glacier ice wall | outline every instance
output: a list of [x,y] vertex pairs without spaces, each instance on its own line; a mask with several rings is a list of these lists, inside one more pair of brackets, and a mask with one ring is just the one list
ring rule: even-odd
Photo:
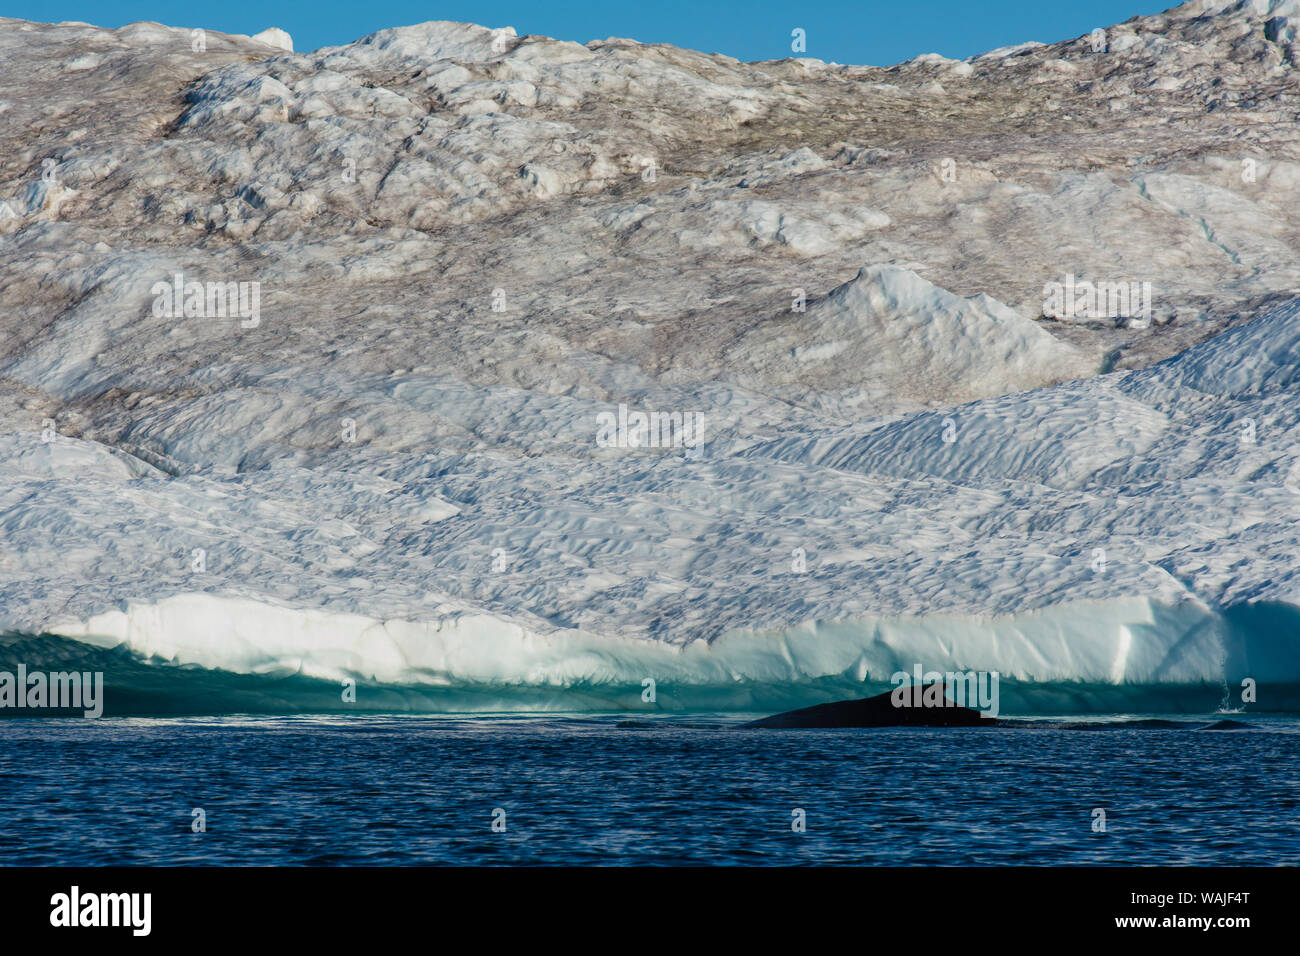
[[[754,687],[844,692],[912,667],[992,669],[1025,684],[1225,686],[1241,679],[1300,683],[1300,593],[1294,563],[1300,514],[1300,228],[1300,160],[1292,2],[1196,3],[1089,36],[953,61],[931,55],[883,69],[792,59],[755,64],[621,39],[576,44],[464,24],[421,23],[312,53],[211,31],[198,51],[190,31],[139,23],[118,30],[0,20],[0,630],[120,649],[152,663],[431,689],[496,687],[595,694],[650,679],[731,707]],[[1082,282],[1150,282],[1152,315],[1044,319],[1043,288],[1070,275]],[[158,290],[179,283],[258,285],[257,315],[174,310]],[[700,424],[690,442],[629,439],[628,423],[655,413]]]

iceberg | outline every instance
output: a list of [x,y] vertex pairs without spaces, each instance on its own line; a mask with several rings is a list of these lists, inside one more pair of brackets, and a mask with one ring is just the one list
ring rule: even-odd
[[[338,688],[355,683],[359,706],[420,710],[664,708],[772,711],[882,691],[895,670],[996,671],[1005,678],[1003,711],[1212,707],[1257,684],[1259,709],[1293,706],[1300,683],[1300,405],[1300,239],[1285,212],[1300,202],[1300,149],[1280,135],[1296,70],[1289,1],[1194,3],[1123,24],[1100,53],[1088,37],[1016,46],[958,64],[928,55],[887,69],[796,60],[755,63],[615,38],[582,44],[446,21],[390,29],[342,46],[295,53],[286,34],[210,34],[201,54],[181,28],[3,22],[0,62],[25,73],[5,97],[0,203],[0,629],[4,654],[91,656],[106,667],[106,696],[148,708],[344,708]],[[1153,322],[1051,318],[1041,290],[1065,278],[1151,288]],[[700,442],[609,440],[609,424],[630,408],[686,424]],[[1226,109],[1252,119],[1225,145]],[[78,133],[48,118],[76,108]],[[160,287],[183,307],[155,309]]]

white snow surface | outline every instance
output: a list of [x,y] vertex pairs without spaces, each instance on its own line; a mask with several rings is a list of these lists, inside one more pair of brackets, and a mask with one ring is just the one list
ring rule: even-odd
[[[913,667],[992,670],[1026,681],[1173,683],[1300,679],[1300,633],[1252,624],[1252,608],[1300,621],[1300,262],[1294,212],[1300,197],[1295,51],[1274,18],[1300,18],[1295,0],[1198,1],[1111,29],[1111,53],[1094,54],[1087,38],[1013,47],[959,64],[929,54],[888,70],[791,60],[755,64],[614,38],[585,45],[442,21],[388,30],[347,45],[297,55],[283,30],[245,38],[210,33],[207,53],[191,52],[189,31],[141,23],[117,30],[0,20],[0,113],[7,149],[0,191],[0,630],[58,634],[176,664],[398,684],[596,686],[655,680],[713,686],[840,677],[874,681]],[[1152,281],[1161,320],[1151,327],[1041,321],[1042,285],[1068,273],[1095,280]],[[156,283],[259,283],[259,316],[159,315]],[[700,446],[612,447],[597,440],[601,418],[644,412],[700,418]]]
[[273,27],[252,35],[251,39],[279,49],[285,52],[293,53],[292,37],[285,31],[279,28]]

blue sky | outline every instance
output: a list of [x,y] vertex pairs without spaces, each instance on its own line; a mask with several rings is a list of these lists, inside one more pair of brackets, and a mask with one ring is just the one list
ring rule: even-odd
[[398,0],[171,0],[4,0],[2,15],[49,22],[78,20],[113,28],[139,19],[250,35],[272,25],[289,31],[299,52],[350,41],[379,29],[437,19],[470,21],[491,27],[513,26],[517,31],[579,41],[615,36],[728,54],[748,61],[790,56],[790,32],[797,27],[807,31],[807,55],[843,63],[887,65],[930,51],[958,58],[1026,40],[1054,41],[1079,36],[1093,29],[1174,6],[1173,0],[931,0],[913,4],[898,0],[809,0],[803,3],[769,0],[714,2],[655,0],[615,2],[608,0],[551,0],[541,3],[518,0],[450,0],[438,3]]

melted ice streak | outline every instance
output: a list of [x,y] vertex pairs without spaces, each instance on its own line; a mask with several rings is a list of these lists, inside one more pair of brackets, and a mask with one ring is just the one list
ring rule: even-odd
[[[956,62],[929,55],[887,71],[804,59],[755,64],[618,39],[582,45],[446,22],[389,30],[339,48],[268,56],[267,41],[209,33],[207,53],[191,53],[189,32],[140,23],[115,31],[4,20],[0,200],[0,628],[56,633],[174,661],[235,670],[434,684],[783,681],[842,674],[881,681],[900,668],[993,669],[1020,679],[1120,682],[1300,679],[1295,633],[1276,626],[1300,603],[1300,299],[1295,219],[1300,183],[1294,116],[1293,1],[1197,4],[1112,28],[1104,56],[1086,38]],[[1152,281],[1164,326],[1037,322],[1043,284],[1071,272],[1084,279]],[[150,286],[178,271],[197,281],[261,281],[262,320],[154,317]],[[697,458],[676,449],[598,447],[597,416],[624,403],[634,410],[702,413],[706,442]],[[1262,628],[1240,616],[1249,607],[1281,609]],[[1255,182],[1241,180],[1243,156],[1259,158]],[[959,165],[955,183],[934,171],[950,155]]]

